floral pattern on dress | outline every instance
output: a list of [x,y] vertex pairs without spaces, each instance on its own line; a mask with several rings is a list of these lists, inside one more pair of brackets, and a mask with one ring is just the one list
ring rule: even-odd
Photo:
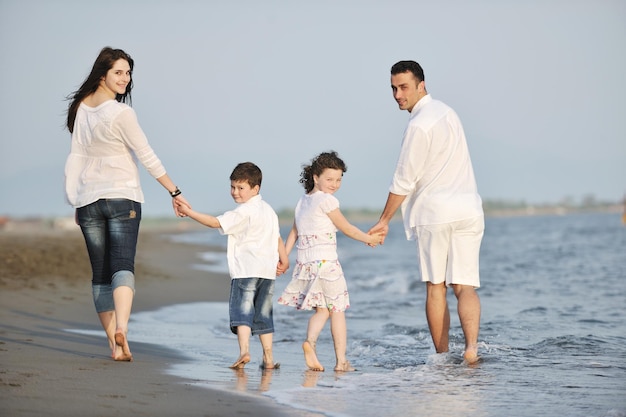
[[323,259],[304,263],[296,262],[292,280],[287,286],[278,300],[279,304],[290,306],[300,310],[311,310],[318,307],[327,308],[332,312],[341,312],[349,308],[349,295],[345,278],[340,264],[338,260],[327,261]]
[[297,248],[301,250],[304,249],[317,247],[325,245],[328,246],[337,246],[336,239],[336,233],[332,232],[328,232],[320,235],[302,235],[298,237]]

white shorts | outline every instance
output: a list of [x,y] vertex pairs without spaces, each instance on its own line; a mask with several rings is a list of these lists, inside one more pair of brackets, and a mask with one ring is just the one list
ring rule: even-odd
[[421,278],[422,282],[430,282],[434,284],[439,284],[445,281],[446,286],[457,284],[472,286],[476,288],[480,287],[479,270],[479,257],[480,247],[484,231],[484,215],[451,223],[419,226],[414,228],[417,239],[418,254]]

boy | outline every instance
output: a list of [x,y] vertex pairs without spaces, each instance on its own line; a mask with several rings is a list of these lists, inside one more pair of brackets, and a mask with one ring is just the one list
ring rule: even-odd
[[230,325],[231,331],[237,335],[240,349],[240,357],[229,367],[233,369],[241,369],[250,361],[249,344],[251,334],[258,334],[263,350],[263,369],[271,369],[279,366],[273,362],[272,346],[273,340],[273,297],[275,278],[287,270],[289,265],[288,257],[279,230],[278,217],[270,205],[263,201],[259,193],[262,179],[262,171],[252,162],[245,162],[237,165],[230,176],[231,186],[231,195],[238,206],[234,209],[216,217],[196,212],[182,203],[178,208],[181,213],[209,227],[219,229],[220,233],[228,236],[227,255],[231,284],[229,303]]

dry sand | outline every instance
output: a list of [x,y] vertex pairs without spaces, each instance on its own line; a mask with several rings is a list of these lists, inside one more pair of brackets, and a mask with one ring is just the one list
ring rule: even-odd
[[[169,364],[184,361],[176,352],[167,349],[167,339],[160,345],[131,343],[134,362],[124,363],[112,361],[105,336],[97,337],[67,332],[63,329],[101,329],[91,300],[90,267],[83,239],[78,229],[67,231],[45,230],[0,230],[0,416],[82,416],[300,416],[308,415],[295,410],[277,406],[268,398],[196,387],[190,381],[164,374],[164,370]],[[207,278],[208,273],[190,269],[189,264],[198,263],[196,246],[169,242],[163,236],[163,230],[142,226],[138,248],[136,271],[136,294],[133,311],[150,310],[171,304],[202,301],[228,301],[229,283],[228,276]]]

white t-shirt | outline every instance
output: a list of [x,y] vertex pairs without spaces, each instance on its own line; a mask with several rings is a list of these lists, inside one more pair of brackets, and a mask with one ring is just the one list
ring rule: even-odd
[[426,95],[420,99],[411,112],[410,120],[405,132],[397,165],[389,192],[406,196],[402,208],[405,230],[408,239],[415,239],[413,230],[414,226],[448,223],[483,215],[482,204],[478,191],[463,128],[457,114],[449,106]]
[[103,103],[96,107],[90,107],[81,103],[77,111],[71,142],[71,149],[65,165],[65,184],[67,201],[74,207],[82,207],[103,198],[124,198],[143,203],[144,197],[141,188],[136,159],[137,159],[154,178],[159,178],[166,173],[165,168],[150,146],[146,137],[138,123],[134,110],[126,104],[111,100]]
[[220,234],[228,235],[227,252],[227,259],[231,278],[260,278],[275,279],[277,266],[279,258],[278,252],[279,228],[278,217],[270,205],[261,199],[261,195],[256,195],[244,203],[238,205],[234,210],[228,211],[217,217],[220,224]]

